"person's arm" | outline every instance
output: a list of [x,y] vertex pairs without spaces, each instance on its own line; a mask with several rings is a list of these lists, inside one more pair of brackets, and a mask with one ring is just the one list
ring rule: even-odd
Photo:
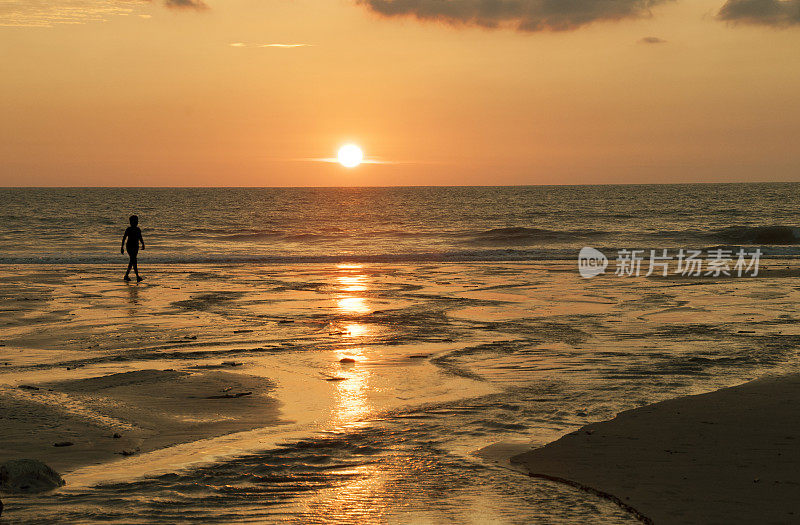
[[140,229],[139,234],[139,240],[141,243],[141,249],[144,250],[145,248],[145,244],[143,240],[143,237]]
[[122,239],[121,250],[121,254],[125,254],[124,253],[125,242],[128,235],[128,233],[127,228]]

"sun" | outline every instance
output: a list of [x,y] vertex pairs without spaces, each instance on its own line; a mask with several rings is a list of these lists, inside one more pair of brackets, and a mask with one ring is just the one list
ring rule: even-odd
[[361,164],[363,160],[363,152],[356,144],[347,144],[338,149],[337,160],[342,166],[348,168],[354,168]]

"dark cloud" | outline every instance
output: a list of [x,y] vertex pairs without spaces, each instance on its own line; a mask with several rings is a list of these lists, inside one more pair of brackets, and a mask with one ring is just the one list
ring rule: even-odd
[[381,16],[394,17],[408,16],[423,20],[429,20],[455,25],[467,25],[491,28],[508,27],[521,31],[557,31],[570,30],[599,21],[610,21],[649,16],[651,7],[669,0],[357,0]]
[[728,0],[718,13],[717,18],[721,20],[732,22],[763,25],[778,27],[785,27],[800,24],[800,0]]
[[648,44],[659,44],[666,43],[667,41],[658,37],[650,36],[643,38],[639,40],[639,43]]
[[167,7],[181,9],[188,9],[203,10],[209,7],[201,0],[165,0],[165,4]]

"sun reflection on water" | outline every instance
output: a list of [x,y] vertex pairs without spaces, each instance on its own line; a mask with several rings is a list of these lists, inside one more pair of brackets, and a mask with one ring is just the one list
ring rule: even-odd
[[371,369],[367,364],[369,360],[359,338],[369,334],[370,328],[368,324],[357,322],[359,317],[372,311],[365,297],[353,293],[368,290],[368,279],[361,264],[339,264],[333,278],[336,294],[336,306],[340,319],[336,332],[342,344],[341,348],[335,351],[336,361],[329,374],[342,379],[335,382],[335,400],[332,410],[332,421],[338,426],[347,426],[355,424],[367,417],[372,408],[368,400],[369,396]]
[[[373,309],[369,305],[366,297],[356,294],[356,292],[367,292],[369,283],[367,275],[362,272],[363,266],[359,264],[337,264],[338,274],[334,278],[334,286],[337,293],[336,302],[336,307],[339,312],[348,316],[358,316],[370,313]],[[355,337],[363,335],[367,332],[365,325],[355,322],[345,324],[341,332],[346,337]]]
[[339,426],[347,426],[358,422],[365,418],[371,411],[371,406],[367,397],[370,375],[369,367],[359,366],[366,361],[362,348],[336,349],[337,361],[346,358],[354,359],[356,364],[340,365],[343,369],[338,371],[338,375],[347,378],[336,383],[336,400],[334,404],[334,422]]
[[[369,333],[368,325],[353,321],[345,321],[338,332],[344,344],[342,348],[336,351],[336,370],[331,371],[343,380],[336,382],[335,402],[332,416],[337,425],[351,425],[365,418],[371,409],[368,399],[370,368],[364,365],[368,360],[368,356],[364,355],[364,348],[356,346],[356,339]],[[352,293],[366,291],[368,287],[368,279],[361,264],[339,264],[337,274],[334,279],[336,290],[339,294],[336,300],[337,310],[348,317],[356,317],[372,312],[366,298]],[[355,360],[355,363],[348,362],[340,363],[345,358]]]
[[335,266],[340,269],[361,269],[363,268],[363,264],[355,263],[340,263]]
[[[380,522],[380,518],[387,509],[382,506],[372,504],[375,500],[374,494],[384,492],[384,487],[387,481],[385,474],[376,462],[368,460],[361,464],[357,464],[335,472],[344,481],[332,488],[324,490],[306,506],[306,513],[321,523],[336,522]],[[349,348],[336,351],[337,358],[355,358],[356,364],[342,365],[339,376],[346,376],[346,380],[336,382],[335,400],[332,409],[332,422],[340,429],[353,429],[368,419],[373,408],[369,400],[370,372],[368,367],[360,366],[365,360],[364,348]]]
[[337,282],[341,285],[340,290],[347,292],[353,292],[366,291],[367,287],[366,283],[367,279],[365,275],[346,275],[344,276],[340,276],[336,278]]
[[342,330],[342,334],[346,337],[350,338],[364,336],[369,332],[369,328],[367,325],[356,323],[351,323],[344,326]]
[[348,475],[349,479],[344,483],[322,491],[303,507],[309,522],[318,523],[386,523],[391,508],[397,506],[398,501],[387,501],[390,494],[389,486],[392,480],[377,462],[371,461],[345,470],[336,471],[338,475]]
[[338,309],[345,313],[360,314],[365,314],[371,311],[370,307],[366,304],[366,299],[361,297],[344,297],[337,300],[337,305]]

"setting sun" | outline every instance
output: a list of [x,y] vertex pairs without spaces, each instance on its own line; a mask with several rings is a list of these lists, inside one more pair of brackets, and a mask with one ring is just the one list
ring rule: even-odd
[[338,163],[347,168],[354,168],[361,164],[363,160],[363,152],[357,145],[351,144],[346,144],[339,149],[337,156]]

